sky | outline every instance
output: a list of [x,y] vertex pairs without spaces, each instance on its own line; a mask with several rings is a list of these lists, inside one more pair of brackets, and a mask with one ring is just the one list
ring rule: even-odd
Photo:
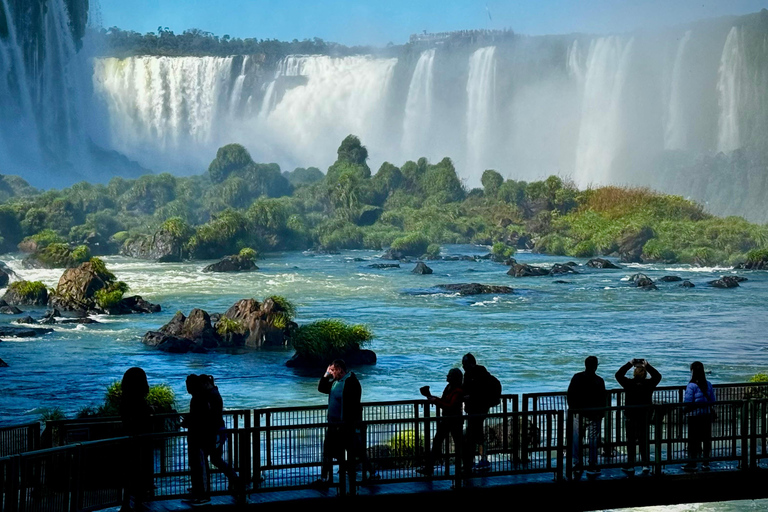
[[518,33],[531,35],[571,33],[575,32],[600,34],[632,31],[638,29],[675,25],[704,18],[751,13],[768,7],[768,0],[458,0],[134,0],[91,0],[95,17],[106,28],[114,26],[143,33],[157,30],[158,26],[167,27],[178,33],[190,28],[198,28],[222,36],[284,40],[320,38],[348,45],[370,45],[403,44],[413,33],[450,31],[466,29],[511,29]]

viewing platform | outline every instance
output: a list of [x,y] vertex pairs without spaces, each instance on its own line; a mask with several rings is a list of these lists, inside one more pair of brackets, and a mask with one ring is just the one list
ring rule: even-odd
[[[768,383],[718,385],[712,432],[711,470],[685,473],[682,466],[688,463],[686,405],[682,403],[683,387],[656,388],[653,407],[643,411],[649,420],[648,440],[650,449],[649,472],[641,472],[639,459],[633,477],[621,470],[627,465],[624,394],[622,390],[608,391],[595,476],[579,475],[573,471],[573,428],[581,428],[579,411],[568,410],[564,392],[505,395],[483,423],[490,468],[465,475],[457,474],[452,442],[443,448],[449,455],[441,461],[429,461],[429,449],[439,418],[438,411],[425,400],[364,403],[363,418],[367,455],[377,474],[376,480],[362,481],[360,468],[347,472],[334,467],[334,484],[318,489],[326,425],[325,406],[227,411],[225,415],[228,437],[224,456],[241,476],[248,475],[250,482],[246,504],[238,504],[228,492],[225,475],[211,471],[212,508],[227,510],[277,508],[296,503],[312,506],[339,499],[362,506],[431,506],[466,506],[497,498],[536,503],[565,511],[742,499],[768,498],[768,487],[764,486],[768,465]],[[2,487],[1,512],[100,510],[121,505],[124,460],[136,452],[136,446],[152,448],[153,489],[147,505],[150,510],[186,510],[191,482],[187,456],[187,433],[179,424],[179,414],[157,416],[156,433],[136,438],[121,437],[121,422],[114,418],[50,421],[41,434],[39,423],[0,429],[0,483]],[[437,462],[433,477],[424,476],[417,469]],[[585,464],[587,447],[583,441]]]

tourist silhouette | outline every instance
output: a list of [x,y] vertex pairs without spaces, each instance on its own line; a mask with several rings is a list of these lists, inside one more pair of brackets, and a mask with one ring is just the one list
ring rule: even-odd
[[[648,473],[650,469],[648,437],[653,392],[663,377],[646,359],[633,359],[621,367],[614,376],[625,391],[625,399],[624,404],[627,408],[624,413],[627,443],[627,463],[622,470],[629,475],[634,474],[634,469],[636,457],[636,449],[639,444],[641,461],[643,466],[643,473]],[[633,378],[629,379],[625,374],[634,366]]]
[[709,459],[711,454],[712,436],[712,423],[716,416],[715,409],[711,406],[716,400],[715,392],[711,383],[706,378],[704,367],[701,362],[696,361],[690,365],[691,377],[684,394],[684,403],[688,403],[683,410],[688,423],[688,457],[692,460],[682,468],[686,471],[696,471],[698,467],[697,462],[701,459],[703,472],[710,470]]
[[[145,498],[152,488],[153,482],[153,454],[152,447],[145,435],[153,431],[152,410],[146,399],[149,392],[149,386],[146,374],[142,368],[132,367],[125,372],[121,382],[121,393],[119,409],[124,433],[132,438],[127,443],[124,459],[124,491],[121,512],[132,510],[142,510]],[[133,499],[133,508],[130,506]]]
[[598,445],[601,433],[601,424],[606,404],[605,380],[595,374],[599,363],[597,356],[588,356],[585,361],[585,370],[574,375],[567,390],[567,397],[568,407],[572,410],[573,426],[572,452],[574,461],[574,476],[580,477],[583,470],[582,455],[582,437],[586,430],[589,449],[589,458],[588,475],[596,475],[601,472],[597,466],[598,458]]
[[419,472],[429,476],[433,475],[434,465],[438,463],[442,457],[442,448],[449,435],[452,437],[456,451],[457,474],[460,472],[463,422],[462,405],[464,393],[462,388],[463,378],[461,370],[453,367],[448,373],[446,379],[448,383],[444,389],[441,397],[432,396],[429,390],[429,386],[425,386],[419,390],[430,403],[440,408],[441,415],[437,422],[436,432],[433,442],[428,463]]

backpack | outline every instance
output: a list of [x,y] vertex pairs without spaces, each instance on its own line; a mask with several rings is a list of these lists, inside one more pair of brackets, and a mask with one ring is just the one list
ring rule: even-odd
[[481,385],[481,393],[484,398],[486,404],[489,408],[497,406],[501,403],[502,385],[497,378],[489,373],[487,373],[485,378]]

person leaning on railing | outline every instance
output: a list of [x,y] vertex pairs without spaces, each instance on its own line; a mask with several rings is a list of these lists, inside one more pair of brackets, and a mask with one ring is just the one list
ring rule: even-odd
[[434,466],[442,457],[442,446],[450,433],[456,448],[456,460],[461,461],[462,433],[463,426],[462,405],[464,393],[462,386],[463,375],[460,369],[452,368],[448,373],[446,379],[448,383],[445,388],[440,398],[431,394],[427,385],[419,390],[430,403],[441,409],[442,414],[437,423],[437,427],[431,451],[431,461],[423,468],[418,470],[419,473],[429,476],[433,476]]
[[[712,405],[716,400],[715,392],[711,382],[707,381],[703,364],[698,361],[691,364],[691,379],[686,388],[683,401],[690,404],[683,409],[688,422],[688,457],[693,460],[682,468],[686,471],[697,471],[697,459],[702,459],[702,471],[710,470],[709,460],[711,452],[712,422],[715,418],[716,414]],[[703,448],[703,460],[702,457],[702,446]]]
[[[627,464],[622,470],[629,475],[634,474],[634,469],[636,457],[636,446],[639,445],[644,474],[650,472],[649,451],[648,440],[650,409],[653,392],[663,377],[646,359],[633,359],[621,367],[614,376],[625,391],[625,418],[627,442]],[[625,375],[634,365],[633,378],[629,379]]]

